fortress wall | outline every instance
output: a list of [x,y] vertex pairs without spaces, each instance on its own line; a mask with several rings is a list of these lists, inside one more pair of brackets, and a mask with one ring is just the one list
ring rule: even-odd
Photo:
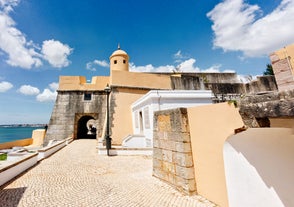
[[277,85],[274,76],[263,76],[257,77],[257,80],[252,81],[248,83],[241,83],[237,78],[236,73],[195,73],[193,74],[184,74],[176,76],[171,76],[171,83],[172,89],[177,90],[197,90],[201,89],[212,90],[214,94],[235,94],[256,93],[266,91],[277,91]]
[[169,75],[163,74],[158,74],[142,73],[136,72],[120,71],[112,70],[111,73],[111,85],[116,86],[132,87],[137,88],[159,89],[171,89],[170,77],[170,73]]
[[246,89],[246,93],[250,94],[267,91],[277,91],[278,89],[277,84],[275,78],[275,76],[269,75],[265,76],[260,76],[256,78],[258,79],[245,84]]
[[[245,124],[249,127],[257,127],[270,126],[270,119],[276,118],[287,119],[285,118],[294,119],[294,90],[286,90],[288,91],[275,92],[271,92],[263,94],[257,95],[248,95],[241,99],[240,104],[240,108],[239,112],[243,119]],[[282,126],[272,119],[273,126],[277,123],[277,126]],[[264,123],[264,121],[267,122],[269,123]]]
[[97,131],[101,132],[103,130],[103,126],[105,117],[106,103],[106,96],[103,91],[96,91],[92,93],[92,101],[84,101],[84,91],[59,91],[57,97],[50,120],[44,142],[45,146],[51,139],[60,140],[76,135],[75,129],[75,125],[77,121],[76,118],[76,114],[88,114],[92,115],[94,113],[98,113],[98,121],[99,125],[97,127]]
[[92,77],[91,83],[87,83],[86,77],[82,76],[60,76],[59,81],[59,89],[57,90],[64,91],[83,90],[104,90],[104,89],[109,82],[110,79],[109,76],[96,76]]

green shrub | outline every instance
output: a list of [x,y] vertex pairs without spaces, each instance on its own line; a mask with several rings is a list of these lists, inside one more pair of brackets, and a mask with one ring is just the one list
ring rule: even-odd
[[7,159],[7,154],[5,153],[0,153],[0,161],[8,160]]

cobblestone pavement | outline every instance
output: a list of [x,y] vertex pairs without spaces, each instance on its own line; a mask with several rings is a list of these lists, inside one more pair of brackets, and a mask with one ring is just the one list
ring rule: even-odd
[[32,207],[78,206],[85,207],[95,206],[112,207],[145,207],[154,206],[159,207],[163,206],[180,207],[191,206],[202,207],[211,206],[216,206],[200,196],[187,196],[183,195],[167,184],[152,176],[152,161],[151,157],[143,156],[117,156],[109,157],[97,154],[96,144],[96,140],[76,140],[50,157],[42,161],[37,165],[10,183],[0,190],[0,206],[11,207],[19,206]]

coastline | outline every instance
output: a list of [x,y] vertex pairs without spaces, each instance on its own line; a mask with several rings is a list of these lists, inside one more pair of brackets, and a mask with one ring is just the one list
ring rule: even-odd
[[13,124],[9,125],[0,125],[0,144],[17,141],[17,140],[21,140],[25,139],[32,138],[33,131],[37,129],[44,129],[44,126],[46,125],[40,124]]

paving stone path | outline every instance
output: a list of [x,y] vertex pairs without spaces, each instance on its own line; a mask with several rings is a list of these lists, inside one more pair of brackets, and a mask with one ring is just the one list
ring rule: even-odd
[[161,206],[176,207],[194,206],[199,207],[209,207],[216,206],[200,196],[187,196],[183,195],[165,183],[152,176],[152,161],[151,157],[143,156],[117,156],[109,157],[97,154],[96,144],[96,140],[76,140],[50,157],[42,161],[34,167],[26,172],[10,183],[0,189],[0,206],[7,207],[57,207],[61,206],[84,207],[98,206],[107,207],[148,207],[152,206],[161,207]]

